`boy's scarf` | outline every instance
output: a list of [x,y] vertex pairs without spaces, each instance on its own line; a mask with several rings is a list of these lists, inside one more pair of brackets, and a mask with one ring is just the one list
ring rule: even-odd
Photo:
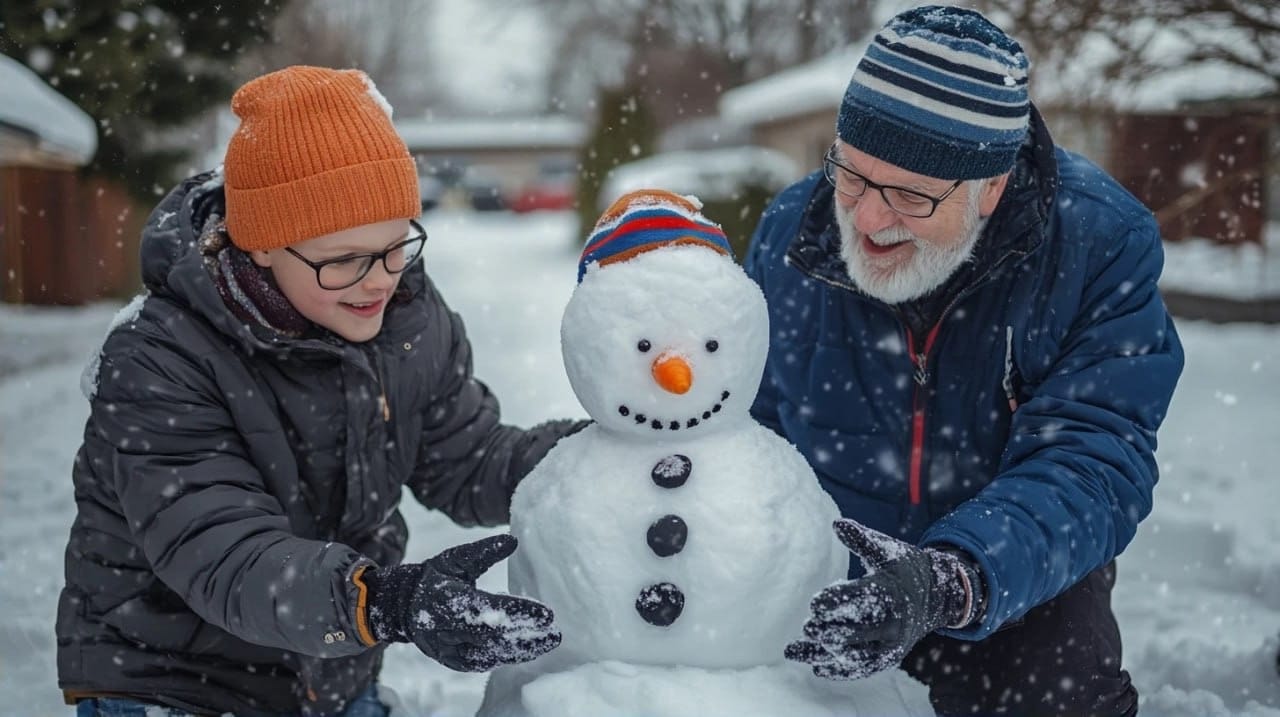
[[200,239],[200,248],[206,268],[210,273],[219,294],[232,313],[246,323],[258,325],[293,338],[300,338],[313,328],[313,324],[299,313],[278,288],[269,270],[255,264],[248,254],[234,246],[230,241],[225,229],[225,223],[220,217],[211,216]]

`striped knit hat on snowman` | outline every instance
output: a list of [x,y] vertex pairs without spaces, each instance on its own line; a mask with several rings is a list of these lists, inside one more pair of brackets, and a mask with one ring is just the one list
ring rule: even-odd
[[600,217],[588,238],[579,263],[578,280],[580,284],[591,265],[603,266],[632,258],[644,252],[664,246],[681,245],[702,246],[732,258],[731,247],[721,227],[700,214],[701,205],[695,199],[656,189],[645,189],[631,192],[616,200]]

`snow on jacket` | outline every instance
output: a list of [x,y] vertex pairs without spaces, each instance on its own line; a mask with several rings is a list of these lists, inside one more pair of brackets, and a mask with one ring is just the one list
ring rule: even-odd
[[1156,286],[1164,258],[1157,226],[1150,212],[1101,170],[1078,155],[1055,148],[1038,114],[1033,113],[1032,135],[1021,151],[1012,179],[977,246],[968,280],[950,300],[936,325],[923,336],[914,336],[896,308],[868,297],[853,286],[840,256],[831,185],[818,172],[783,190],[762,218],[744,264],[769,300],[771,353],[752,415],[797,445],[845,516],[908,541],[959,546],[976,558],[988,583],[987,610],[980,624],[947,635],[978,640],[1072,585],[1122,552],[1151,508],[1156,438],[1184,361],[1181,346]]
[[57,618],[59,684],[69,695],[119,693],[163,701],[198,713],[327,712],[367,687],[379,668],[382,648],[365,646],[357,636],[358,597],[351,575],[364,565],[400,563],[408,534],[398,506],[405,484],[421,503],[466,526],[507,523],[514,485],[573,424],[555,421],[527,431],[500,424],[497,400],[472,375],[472,361],[462,322],[447,307],[419,264],[405,272],[378,337],[362,345],[332,337],[293,339],[239,321],[223,303],[197,249],[197,238],[211,213],[223,213],[219,178],[208,174],[191,178],[165,198],[149,218],[142,245],[142,274],[149,295],[109,335],[101,351],[85,435],[73,468],[77,513],[66,552],[66,579]]

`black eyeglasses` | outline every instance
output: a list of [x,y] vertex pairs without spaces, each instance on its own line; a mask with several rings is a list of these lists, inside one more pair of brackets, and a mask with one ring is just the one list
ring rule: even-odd
[[877,184],[839,161],[836,154],[837,150],[833,144],[824,158],[824,172],[827,179],[839,193],[855,199],[863,196],[869,187],[879,191],[886,205],[892,210],[905,216],[916,218],[927,218],[933,215],[938,205],[948,197],[962,184],[964,180],[958,180],[940,196],[934,197],[909,189],[897,186]]
[[290,247],[285,247],[286,251],[315,270],[318,284],[326,290],[340,290],[354,285],[364,279],[377,261],[381,260],[388,274],[398,274],[408,268],[422,253],[427,237],[425,230],[415,220],[409,220],[415,234],[381,252],[340,257],[317,262],[311,261]]

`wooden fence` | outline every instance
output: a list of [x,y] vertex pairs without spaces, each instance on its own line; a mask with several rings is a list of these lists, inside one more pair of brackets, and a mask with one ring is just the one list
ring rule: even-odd
[[138,242],[145,214],[120,186],[101,179],[84,177],[74,170],[0,166],[0,300],[11,303],[78,305],[105,298],[120,298],[135,292],[139,286]]

